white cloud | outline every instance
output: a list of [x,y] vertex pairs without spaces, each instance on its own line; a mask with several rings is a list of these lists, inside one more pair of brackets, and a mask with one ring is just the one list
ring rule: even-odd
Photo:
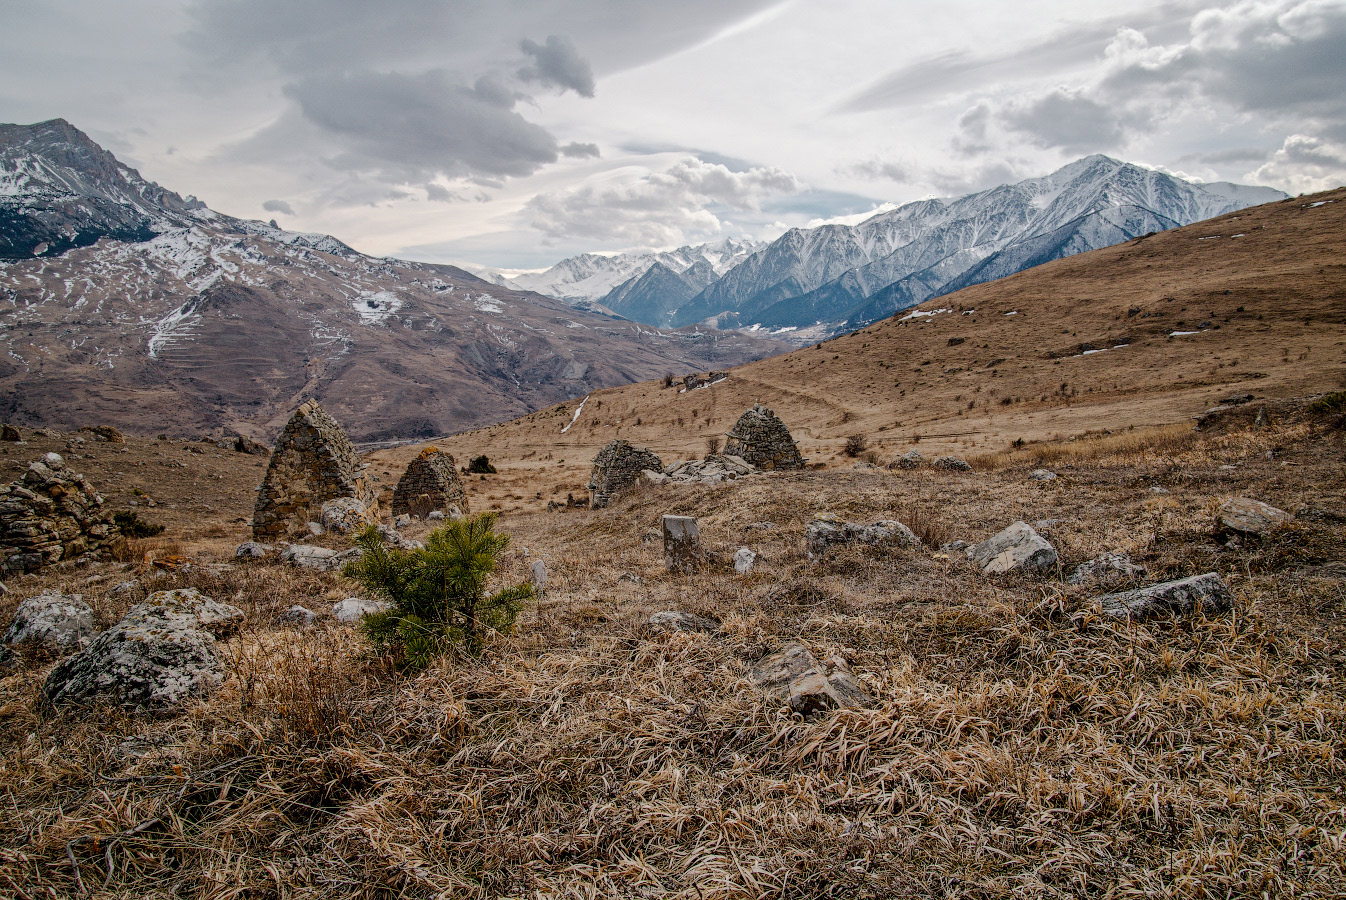
[[1346,185],[1346,145],[1327,141],[1320,138],[1297,134],[1290,136],[1265,164],[1244,177],[1255,182],[1278,186],[1292,193],[1307,193],[1326,190]]

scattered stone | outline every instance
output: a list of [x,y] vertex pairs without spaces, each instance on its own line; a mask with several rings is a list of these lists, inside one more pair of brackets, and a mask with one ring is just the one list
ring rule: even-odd
[[340,497],[323,503],[321,509],[321,521],[324,529],[346,535],[352,535],[368,525],[377,523],[377,519],[362,501],[354,497]]
[[853,464],[852,468],[856,470],[874,470],[878,468],[878,466],[872,463],[865,461],[860,461]]
[[742,575],[750,573],[754,567],[757,557],[757,553],[747,547],[741,547],[735,553],[733,559],[735,573]]
[[843,660],[834,656],[822,664],[802,645],[792,642],[780,650],[763,658],[750,671],[750,680],[771,699],[788,705],[794,711],[804,715],[839,708],[862,708],[871,705],[872,699],[859,685]]
[[744,412],[727,435],[724,454],[738,457],[754,468],[765,471],[802,469],[805,463],[788,429],[779,417],[770,409],[756,403],[752,408]]
[[1049,470],[1040,468],[1032,471],[1029,475],[1030,480],[1045,482],[1055,480],[1058,476]]
[[302,544],[290,544],[280,553],[280,559],[284,562],[288,562],[300,567],[312,569],[319,571],[331,571],[336,567],[334,561],[338,555],[337,551],[321,547]]
[[175,706],[191,696],[203,696],[216,688],[224,680],[225,668],[215,649],[215,639],[235,632],[244,615],[241,610],[214,601],[192,589],[157,592],[127,612],[115,626],[99,635],[84,651],[63,661],[50,673],[42,692],[52,704],[111,701],[126,707],[161,708]]
[[257,541],[275,540],[302,526],[310,506],[341,497],[353,497],[367,510],[371,519],[377,519],[377,498],[345,430],[313,400],[308,400],[297,409],[285,427],[272,454],[266,475],[257,496],[253,517],[253,537]]
[[889,469],[896,469],[911,470],[918,469],[922,463],[924,458],[918,450],[912,449],[889,464]]
[[935,457],[932,463],[933,468],[949,471],[972,471],[972,466],[960,457],[950,455]]
[[701,555],[698,524],[695,517],[671,515],[662,515],[662,530],[665,566],[669,572],[693,573],[698,567]]
[[102,425],[98,426],[87,426],[80,430],[91,432],[96,440],[101,442],[116,443],[125,443],[125,439],[122,433],[114,427],[109,425]]
[[308,535],[314,537],[322,537],[326,532],[326,528],[321,522],[311,521],[306,524],[305,530]]
[[217,447],[235,452],[256,455],[267,455],[271,452],[269,448],[236,432],[227,433],[223,440],[216,442]]
[[918,547],[921,541],[907,526],[895,520],[881,520],[869,525],[863,525],[842,521],[833,516],[821,516],[811,521],[806,528],[806,540],[809,559],[818,559],[830,546],[857,543],[869,545],[889,544],[901,547]]
[[396,515],[393,521],[394,528],[404,528],[410,526],[412,521],[412,516],[409,514]]
[[52,589],[23,601],[16,610],[11,624],[0,642],[22,652],[37,651],[44,654],[58,654],[76,652],[87,646],[97,634],[92,610],[79,595],[64,595]]
[[658,456],[648,449],[635,447],[627,441],[618,439],[607,444],[595,458],[588,487],[591,493],[590,504],[594,509],[606,507],[613,496],[636,483],[644,470],[662,472],[663,466]]
[[435,521],[433,522],[444,521],[446,518],[445,513],[439,510],[433,510],[426,515],[427,521]]
[[317,614],[302,605],[291,605],[279,615],[278,620],[281,624],[294,625],[304,628],[312,627],[317,619]]
[[391,608],[391,604],[381,601],[368,600],[357,597],[351,597],[333,604],[332,613],[338,622],[347,624],[359,622],[367,615],[384,612]]
[[21,440],[21,435],[17,428],[9,424],[0,424],[0,441],[13,442],[17,442]]
[[1087,581],[1106,581],[1129,577],[1144,577],[1147,573],[1146,567],[1133,564],[1128,554],[1117,552],[1108,552],[1080,564],[1067,579],[1067,583],[1074,585],[1081,584]]
[[665,473],[655,473],[647,470],[642,474],[653,483],[675,483],[680,484],[703,483],[721,483],[757,473],[757,469],[740,457],[728,454],[714,454],[699,460],[692,460],[680,463],[670,469]]
[[257,559],[264,558],[271,548],[267,545],[252,541],[248,541],[239,544],[236,548],[235,553],[235,558],[242,559]]
[[1058,555],[1053,547],[1025,522],[1019,520],[996,535],[972,548],[970,552],[971,559],[988,575],[1015,572],[1038,573],[1048,571],[1057,565]]
[[971,545],[966,541],[960,540],[956,540],[941,545],[939,551],[949,553],[967,550]]
[[652,614],[648,621],[648,627],[655,632],[712,633],[719,631],[721,624],[713,620],[682,611],[664,611]]
[[104,517],[103,499],[83,476],[72,472],[58,453],[47,453],[42,460],[31,463],[20,479],[0,488],[0,574],[31,572],[61,561],[99,558],[124,542],[120,530]]
[[392,512],[396,516],[405,514],[425,518],[433,511],[447,512],[453,506],[461,512],[470,510],[464,485],[458,474],[453,456],[432,446],[424,449],[409,465],[397,483],[392,500]]
[[1129,591],[1105,595],[1097,598],[1102,613],[1110,617],[1139,621],[1162,615],[1188,616],[1198,613],[1213,614],[1223,612],[1231,607],[1233,599],[1231,591],[1217,573],[1206,573],[1188,578],[1161,583]]
[[544,561],[539,559],[532,562],[530,568],[530,572],[532,584],[537,594],[541,595],[545,593],[548,580],[548,575]]
[[1289,513],[1259,501],[1244,497],[1229,499],[1221,506],[1217,519],[1216,534],[1264,535],[1279,527],[1292,521],[1293,517]]
[[617,583],[630,583],[635,585],[639,585],[643,583],[643,580],[636,574],[630,572],[626,572],[617,578]]

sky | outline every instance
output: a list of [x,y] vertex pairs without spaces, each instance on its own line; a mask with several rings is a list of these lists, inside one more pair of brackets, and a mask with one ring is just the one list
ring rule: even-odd
[[364,253],[511,269],[538,268],[579,252],[669,248],[731,237],[770,240],[790,227],[857,218],[886,204],[960,194],[1047,173],[1083,155],[1101,153],[1194,179],[1268,185],[1296,194],[1346,184],[1346,0],[1250,0],[1234,3],[1064,0],[489,0],[44,0],[0,0],[0,122],[23,124],[63,117],[153,181],[233,216],[276,220],[284,228],[332,234]]

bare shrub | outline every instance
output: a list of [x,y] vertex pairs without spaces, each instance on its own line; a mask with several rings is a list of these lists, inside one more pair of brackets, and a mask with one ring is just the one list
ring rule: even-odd
[[844,455],[848,457],[853,458],[860,456],[868,447],[866,436],[859,434],[847,437],[843,450]]

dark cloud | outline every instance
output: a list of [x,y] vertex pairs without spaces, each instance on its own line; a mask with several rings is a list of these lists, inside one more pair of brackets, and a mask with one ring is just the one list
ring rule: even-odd
[[1062,90],[1058,90],[1021,105],[1013,106],[1001,115],[1007,127],[1027,134],[1034,143],[1042,147],[1059,148],[1069,153],[1085,154],[1113,148],[1122,141],[1124,133],[1123,124],[1113,109],[1087,97]]
[[597,144],[593,143],[587,143],[573,142],[560,147],[560,153],[564,156],[576,158],[597,158],[601,156],[600,150]]
[[286,201],[278,199],[271,199],[264,202],[261,207],[266,211],[282,213],[286,215],[294,216],[295,213],[291,205]]
[[387,179],[402,182],[425,182],[440,174],[457,175],[472,171],[498,176],[524,176],[559,158],[556,142],[547,130],[526,120],[512,109],[513,102],[492,80],[480,79],[470,88],[458,84],[443,70],[411,75],[364,71],[333,78],[305,78],[285,89],[305,120],[317,127],[343,152],[333,160],[339,167],[376,173]]
[[549,87],[555,87],[563,91],[569,89],[584,97],[592,98],[595,94],[594,78],[589,62],[581,57],[570,39],[562,35],[550,35],[543,45],[529,39],[520,41],[520,49],[533,59],[531,63],[520,68],[516,74],[524,82],[536,82]]

